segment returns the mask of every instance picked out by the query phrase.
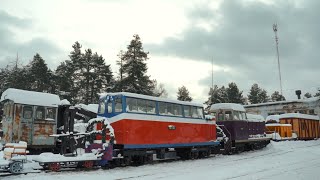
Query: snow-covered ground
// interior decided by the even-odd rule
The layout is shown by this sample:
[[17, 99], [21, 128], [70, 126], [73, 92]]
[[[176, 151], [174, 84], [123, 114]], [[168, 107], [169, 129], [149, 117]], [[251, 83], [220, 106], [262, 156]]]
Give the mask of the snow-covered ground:
[[185, 180], [206, 179], [214, 180], [225, 179], [241, 179], [245, 180], [252, 179], [295, 179], [312, 180], [320, 179], [320, 140], [314, 141], [299, 141], [271, 142], [266, 148], [262, 150], [247, 152], [230, 156], [218, 155], [214, 157], [206, 159], [183, 161], [168, 162], [142, 166], [138, 167], [131, 167], [117, 168], [109, 170], [100, 170], [85, 171], [69, 172], [71, 171], [45, 173], [45, 172], [14, 176], [0, 178], [4, 180], [20, 179], [27, 180], [36, 180], [40, 179], [51, 180], [66, 179], [71, 180], [104, 179], [181, 179]]

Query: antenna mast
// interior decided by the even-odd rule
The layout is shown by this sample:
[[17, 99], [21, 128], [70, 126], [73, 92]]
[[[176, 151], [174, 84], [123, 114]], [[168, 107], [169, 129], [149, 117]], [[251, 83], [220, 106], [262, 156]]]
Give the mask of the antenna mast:
[[212, 82], [211, 81], [212, 84], [211, 85], [212, 91], [213, 89], [213, 57], [212, 59], [212, 63], [211, 61], [212, 69], [212, 75], [211, 79], [212, 77]]
[[282, 90], [282, 86], [281, 71], [279, 57], [278, 41], [278, 37], [277, 33], [278, 27], [277, 29], [277, 24], [273, 24], [273, 30], [275, 34], [276, 48], [277, 52], [278, 68], [279, 75], [280, 85], [280, 92], [282, 96], [283, 94]]

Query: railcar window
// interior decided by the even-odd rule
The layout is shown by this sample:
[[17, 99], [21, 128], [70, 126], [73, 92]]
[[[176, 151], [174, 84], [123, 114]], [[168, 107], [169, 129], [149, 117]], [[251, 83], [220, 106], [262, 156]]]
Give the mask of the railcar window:
[[175, 116], [182, 116], [182, 105], [174, 104], [173, 105], [173, 111]]
[[146, 100], [141, 99], [137, 99], [137, 105], [138, 109], [137, 112], [142, 113], [146, 113], [147, 111], [147, 107]]
[[197, 109], [197, 107], [192, 106], [191, 109], [193, 119], [194, 118], [198, 118], [199, 116]]
[[101, 102], [100, 100], [99, 106], [99, 110], [98, 114], [104, 114], [105, 112], [105, 102], [103, 99]]
[[34, 119], [45, 119], [45, 108], [41, 106], [38, 106], [36, 109], [36, 114], [35, 112], [36, 118]]
[[199, 107], [197, 107], [197, 111], [198, 117], [199, 118], [203, 119], [203, 108]]
[[184, 109], [184, 116], [187, 117], [191, 117], [191, 106], [186, 106], [185, 104]]
[[232, 112], [230, 111], [225, 111], [225, 120], [232, 120]]
[[128, 112], [132, 112], [133, 111], [133, 107], [137, 105], [135, 105], [136, 103], [136, 99], [127, 97], [126, 100], [126, 111]]
[[156, 102], [154, 101], [147, 101], [147, 113], [150, 114], [155, 114], [156, 113], [155, 108], [156, 110]]
[[225, 120], [224, 117], [224, 115], [222, 111], [219, 111], [217, 115], [217, 117], [218, 115], [217, 120], [221, 121]]
[[242, 116], [241, 113], [242, 112], [237, 111], [233, 111], [234, 117], [233, 116], [234, 120], [242, 120], [244, 119], [240, 116]]
[[173, 104], [169, 103], [166, 103], [167, 107], [167, 114], [171, 116], [175, 115], [174, 114], [173, 108]]
[[159, 102], [159, 114], [163, 115], [167, 114], [167, 108], [166, 103], [162, 102]]
[[31, 119], [32, 117], [33, 111], [32, 110], [32, 106], [24, 106], [23, 109], [23, 118], [27, 119]]
[[112, 107], [112, 103], [113, 102], [109, 101], [107, 103], [107, 111], [108, 113], [112, 113], [113, 112]]
[[56, 118], [56, 108], [47, 108], [46, 115], [46, 119], [50, 119], [55, 120]]
[[116, 97], [115, 100], [115, 112], [122, 112], [122, 101], [121, 97]]

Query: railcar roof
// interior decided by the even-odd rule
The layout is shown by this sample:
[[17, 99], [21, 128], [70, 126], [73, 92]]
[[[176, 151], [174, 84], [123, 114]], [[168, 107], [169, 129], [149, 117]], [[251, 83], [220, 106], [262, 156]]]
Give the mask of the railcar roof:
[[35, 105], [42, 106], [57, 107], [60, 103], [60, 99], [58, 95], [40, 92], [38, 92], [23, 90], [11, 88], [9, 88], [3, 92], [1, 97], [1, 101], [10, 100], [11, 100], [15, 103], [22, 104]]
[[229, 109], [237, 111], [245, 112], [245, 111], [244, 107], [240, 104], [230, 103], [219, 103], [215, 104], [211, 105], [211, 106], [210, 110], [212, 111], [222, 109]]
[[173, 103], [178, 104], [188, 105], [200, 107], [203, 107], [203, 104], [192, 102], [183, 101], [168, 99], [169, 98], [164, 98], [151, 96], [139, 94], [126, 92], [117, 92], [113, 93], [107, 93], [101, 94], [100, 98], [103, 98], [107, 96], [108, 95], [114, 96], [115, 95], [123, 95], [127, 97], [139, 98], [142, 99], [158, 101]]

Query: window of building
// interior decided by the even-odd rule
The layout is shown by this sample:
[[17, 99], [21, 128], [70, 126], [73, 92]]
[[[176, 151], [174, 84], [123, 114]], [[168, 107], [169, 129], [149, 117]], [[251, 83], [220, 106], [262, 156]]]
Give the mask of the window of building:
[[45, 108], [41, 106], [39, 106], [36, 108], [35, 117], [36, 115], [35, 119], [45, 119]]
[[314, 115], [315, 115], [315, 113], [314, 109], [310, 109], [309, 112], [309, 114]]
[[32, 118], [33, 113], [32, 106], [24, 106], [23, 109], [23, 118], [26, 119], [32, 119]]
[[56, 118], [56, 108], [47, 108], [46, 111], [46, 119], [50, 119], [55, 120]]

